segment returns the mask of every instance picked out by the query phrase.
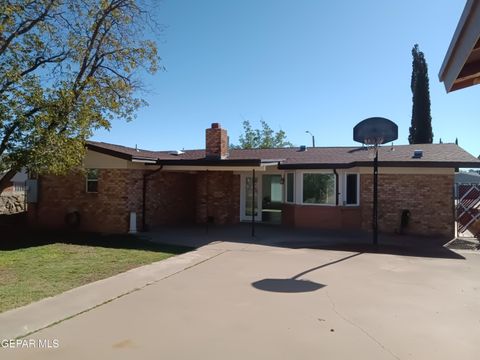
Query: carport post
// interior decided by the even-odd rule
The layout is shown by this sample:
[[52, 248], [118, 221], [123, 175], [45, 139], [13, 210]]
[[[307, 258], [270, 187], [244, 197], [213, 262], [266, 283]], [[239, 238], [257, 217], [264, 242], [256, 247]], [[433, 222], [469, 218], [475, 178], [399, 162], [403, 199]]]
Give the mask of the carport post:
[[207, 168], [205, 175], [205, 191], [206, 195], [205, 200], [205, 204], [206, 210], [205, 208], [206, 216], [206, 232], [208, 235], [209, 231], [209, 203], [208, 199], [209, 195], [208, 177], [209, 173]]
[[251, 230], [251, 236], [254, 237], [255, 237], [255, 169], [252, 169], [252, 211]]

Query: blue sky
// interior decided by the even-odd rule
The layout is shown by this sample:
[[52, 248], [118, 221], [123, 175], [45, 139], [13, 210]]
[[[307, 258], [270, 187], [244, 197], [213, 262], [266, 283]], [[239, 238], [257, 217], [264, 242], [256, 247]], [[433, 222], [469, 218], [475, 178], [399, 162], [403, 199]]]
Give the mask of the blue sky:
[[480, 97], [480, 85], [447, 94], [438, 79], [438, 73], [464, 5], [464, 1], [438, 0], [410, 0], [396, 1], [374, 0], [357, 1], [285, 0], [248, 0], [236, 1], [214, 0], [165, 0], [157, 2], [157, 19], [167, 28], [157, 40], [162, 64], [167, 70], [143, 79], [149, 91], [142, 95], [150, 105], [140, 110], [135, 121], [128, 123], [121, 120], [113, 121], [111, 131], [100, 130], [95, 133], [94, 140], [156, 150], [204, 148], [204, 130], [213, 122], [219, 122], [227, 129], [232, 143], [237, 143], [242, 130], [242, 119], [249, 119], [255, 127], [262, 118], [276, 130], [283, 129], [294, 145], [311, 144], [311, 138], [305, 131], [310, 130], [315, 136], [317, 146], [353, 145], [352, 129], [356, 123], [370, 116], [388, 117], [399, 125], [398, 145], [408, 143], [408, 130], [411, 119], [411, 49], [416, 42], [425, 54], [429, 69], [434, 141], [454, 142], [457, 136], [461, 146], [476, 156], [480, 155], [480, 142], [478, 138], [478, 104]]

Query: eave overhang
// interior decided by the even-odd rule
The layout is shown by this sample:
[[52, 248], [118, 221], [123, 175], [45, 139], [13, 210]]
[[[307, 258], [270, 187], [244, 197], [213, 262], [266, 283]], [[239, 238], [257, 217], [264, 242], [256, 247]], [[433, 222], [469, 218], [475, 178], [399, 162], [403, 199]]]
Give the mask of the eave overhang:
[[[480, 168], [480, 162], [445, 162], [423, 161], [416, 162], [414, 161], [378, 161], [378, 167], [385, 167], [424, 168]], [[279, 164], [278, 168], [283, 170], [320, 169], [347, 169], [357, 167], [373, 167], [373, 161], [357, 161], [359, 162], [343, 163], [328, 163], [320, 164], [316, 163], [296, 164]]]
[[476, 0], [469, 0], [466, 4], [452, 39], [446, 55], [439, 73], [439, 80], [444, 83], [447, 92], [453, 91], [474, 85], [480, 83], [480, 1]]

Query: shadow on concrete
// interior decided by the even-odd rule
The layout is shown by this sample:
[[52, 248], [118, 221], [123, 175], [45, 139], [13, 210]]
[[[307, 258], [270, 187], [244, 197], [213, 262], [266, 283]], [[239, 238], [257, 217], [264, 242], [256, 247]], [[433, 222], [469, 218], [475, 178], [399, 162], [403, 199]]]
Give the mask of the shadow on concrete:
[[464, 259], [464, 257], [444, 246], [452, 239], [403, 235], [385, 234], [379, 234], [379, 246], [372, 245], [372, 234], [366, 231], [295, 229], [275, 225], [257, 224], [255, 228], [255, 237], [251, 236], [251, 224], [243, 223], [238, 225], [224, 226], [209, 226], [208, 231], [203, 226], [177, 227], [168, 227], [158, 228], [141, 235], [155, 242], [199, 247], [216, 242], [230, 242], [271, 246], [296, 249], [303, 248], [355, 252], [373, 253], [420, 257], [455, 259]]
[[45, 230], [30, 228], [26, 226], [21, 227], [17, 226], [10, 226], [6, 227], [1, 227], [0, 251], [7, 251], [40, 246], [57, 243], [99, 247], [119, 249], [128, 249], [158, 252], [165, 252], [175, 254], [183, 253], [194, 249], [193, 247], [173, 244], [164, 244], [156, 243], [140, 237], [126, 234], [107, 235], [96, 233], [90, 233], [74, 231], [56, 230]]
[[320, 284], [309, 280], [293, 279], [264, 279], [256, 282], [252, 283], [252, 286], [259, 290], [267, 291], [271, 292], [294, 293], [311, 292], [317, 290], [327, 285]]
[[326, 286], [326, 285], [307, 280], [299, 279], [303, 276], [311, 272], [345, 261], [362, 254], [363, 253], [356, 253], [337, 260], [308, 269], [290, 278], [284, 279], [272, 279], [272, 278], [260, 280], [252, 283], [252, 286], [260, 290], [272, 292], [294, 293], [315, 291]]

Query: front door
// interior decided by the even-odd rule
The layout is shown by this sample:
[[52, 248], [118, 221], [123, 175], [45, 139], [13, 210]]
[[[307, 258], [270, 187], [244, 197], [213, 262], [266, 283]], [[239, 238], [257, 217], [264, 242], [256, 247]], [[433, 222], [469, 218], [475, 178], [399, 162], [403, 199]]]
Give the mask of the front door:
[[261, 183], [262, 182], [258, 181], [259, 176], [255, 176], [255, 187], [253, 186], [252, 175], [243, 174], [241, 177], [242, 184], [241, 185], [241, 221], [252, 221], [252, 213], [256, 214], [255, 215], [255, 221], [261, 221], [261, 197], [258, 195], [261, 194]]

